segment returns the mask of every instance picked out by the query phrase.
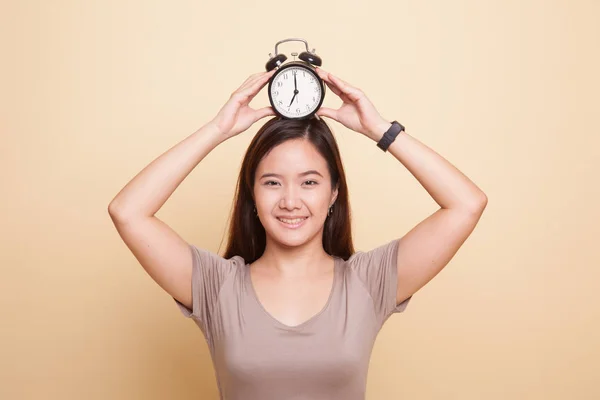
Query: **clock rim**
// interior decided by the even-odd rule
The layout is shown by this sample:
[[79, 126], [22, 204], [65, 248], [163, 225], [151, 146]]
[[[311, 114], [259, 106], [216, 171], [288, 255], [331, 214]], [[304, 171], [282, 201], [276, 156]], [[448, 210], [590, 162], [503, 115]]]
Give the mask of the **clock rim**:
[[[323, 81], [318, 75], [314, 67], [309, 64], [302, 61], [291, 61], [287, 63], [282, 65], [278, 69], [269, 80], [268, 89], [267, 87], [269, 102], [276, 115], [284, 119], [302, 120], [312, 118], [321, 107], [325, 96], [325, 89], [326, 87]], [[311, 113], [301, 117], [289, 117], [282, 114], [278, 111], [273, 101], [271, 94], [271, 90], [272, 84], [275, 79], [281, 72], [290, 67], [300, 67], [306, 69], [313, 74], [318, 81], [321, 87], [321, 91], [322, 95], [318, 104], [316, 108]]]

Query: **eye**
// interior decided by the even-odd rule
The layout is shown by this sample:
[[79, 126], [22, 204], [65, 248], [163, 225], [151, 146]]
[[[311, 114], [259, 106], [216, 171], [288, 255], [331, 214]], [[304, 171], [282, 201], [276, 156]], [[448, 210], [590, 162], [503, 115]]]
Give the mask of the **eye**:
[[[263, 182], [265, 186], [274, 186], [279, 184], [279, 182], [270, 180], [270, 181]], [[313, 180], [310, 180], [303, 182], [309, 185], [307, 186], [311, 186], [318, 185], [318, 182], [317, 182]]]

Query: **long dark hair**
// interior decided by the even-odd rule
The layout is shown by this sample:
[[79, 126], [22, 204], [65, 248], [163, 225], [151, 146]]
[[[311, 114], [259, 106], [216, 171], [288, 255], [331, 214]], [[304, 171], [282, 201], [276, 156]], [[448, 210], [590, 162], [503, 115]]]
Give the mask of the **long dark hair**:
[[286, 141], [294, 139], [304, 139], [311, 142], [326, 161], [331, 178], [331, 188], [338, 187], [338, 195], [332, 209], [332, 213], [326, 218], [323, 233], [323, 249], [330, 255], [340, 257], [346, 260], [354, 253], [351, 230], [351, 216], [346, 179], [337, 143], [330, 129], [323, 119], [316, 117], [303, 120], [292, 120], [274, 117], [263, 125], [255, 135], [246, 152], [240, 169], [235, 196], [231, 212], [227, 247], [223, 257], [227, 259], [237, 255], [242, 257], [246, 263], [253, 263], [263, 254], [266, 246], [266, 233], [260, 221], [254, 213], [254, 204], [253, 193], [255, 173], [260, 162], [273, 148]]

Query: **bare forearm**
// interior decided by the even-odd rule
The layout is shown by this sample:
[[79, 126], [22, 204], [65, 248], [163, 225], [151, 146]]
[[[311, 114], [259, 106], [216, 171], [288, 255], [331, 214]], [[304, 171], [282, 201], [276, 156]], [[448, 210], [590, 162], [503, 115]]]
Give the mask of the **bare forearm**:
[[[480, 211], [487, 203], [487, 198], [483, 191], [476, 186], [470, 179], [443, 157], [427, 146], [403, 131], [396, 138], [387, 150], [406, 167], [432, 197], [439, 206], [446, 209], [462, 209], [468, 211]], [[373, 137], [377, 142], [381, 137]], [[382, 128], [384, 132], [388, 128]]]
[[153, 161], [135, 176], [115, 197], [111, 202], [108, 209], [112, 216], [123, 218], [153, 216], [163, 205], [181, 183], [206, 155], [223, 141], [222, 136], [213, 125], [207, 124], [168, 150]]

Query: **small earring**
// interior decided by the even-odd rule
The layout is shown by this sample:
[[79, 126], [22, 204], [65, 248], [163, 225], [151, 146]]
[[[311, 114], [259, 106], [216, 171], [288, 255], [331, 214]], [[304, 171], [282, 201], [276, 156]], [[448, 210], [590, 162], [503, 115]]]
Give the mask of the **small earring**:
[[256, 206], [254, 204], [253, 211], [256, 216], [257, 214]]
[[329, 208], [328, 212], [328, 216], [330, 216], [332, 214], [332, 210], [333, 206], [332, 204]]

